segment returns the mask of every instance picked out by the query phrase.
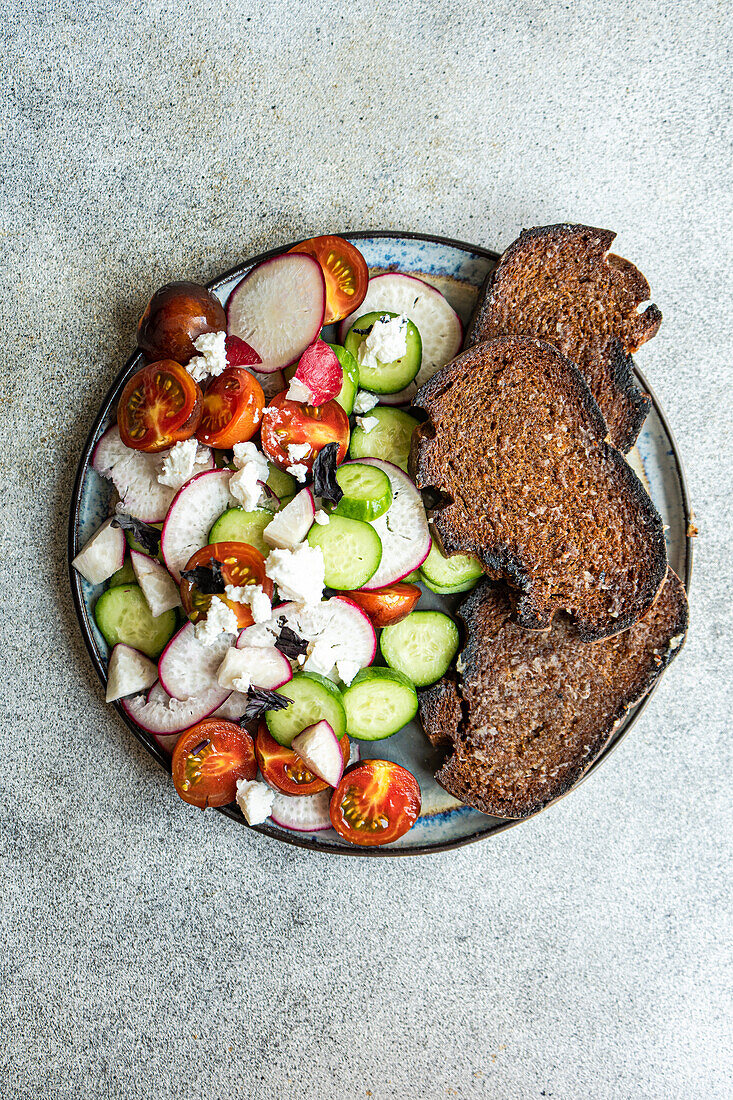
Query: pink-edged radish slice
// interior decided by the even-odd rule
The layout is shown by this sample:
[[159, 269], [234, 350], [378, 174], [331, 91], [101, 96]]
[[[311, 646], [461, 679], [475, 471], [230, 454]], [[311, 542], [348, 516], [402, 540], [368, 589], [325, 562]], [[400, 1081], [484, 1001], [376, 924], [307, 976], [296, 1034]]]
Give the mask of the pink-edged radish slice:
[[379, 394], [379, 403], [382, 405], [396, 407], [407, 406], [411, 404], [418, 388], [414, 381], [402, 390], [391, 394]]
[[303, 542], [314, 522], [315, 512], [315, 503], [311, 490], [306, 488], [297, 493], [290, 502], [275, 515], [273, 519], [263, 530], [263, 537], [266, 543], [275, 549], [293, 549]]
[[232, 688], [222, 688], [217, 679], [217, 674], [228, 649], [234, 645], [235, 639], [233, 635], [223, 633], [210, 644], [205, 644], [196, 638], [194, 624], [189, 622], [184, 625], [173, 637], [163, 651], [158, 664], [158, 675], [162, 686], [169, 696], [183, 701], [195, 698], [202, 694], [211, 693], [212, 699], [218, 694], [214, 709], [221, 706]]
[[131, 550], [130, 554], [133, 571], [152, 613], [156, 617], [165, 612], [181, 605], [180, 592], [179, 588], [165, 568], [155, 559], [141, 552]]
[[250, 372], [260, 384], [268, 401], [286, 388], [286, 382], [282, 372], [278, 371], [268, 374], [262, 373], [250, 368]]
[[342, 777], [344, 769], [344, 756], [338, 739], [329, 723], [324, 719], [305, 728], [293, 740], [291, 747], [302, 759], [310, 771], [335, 789]]
[[113, 519], [107, 519], [71, 562], [74, 567], [89, 583], [96, 585], [110, 578], [117, 570], [121, 569], [124, 562], [126, 543], [124, 533], [120, 528], [111, 526]]
[[342, 321], [339, 327], [339, 343], [343, 345], [348, 331], [359, 317], [374, 311], [383, 310], [406, 315], [418, 328], [422, 342], [422, 363], [415, 382], [420, 386], [441, 367], [455, 357], [460, 350], [463, 338], [463, 327], [458, 315], [440, 292], [419, 278], [404, 274], [392, 272], [373, 277], [370, 281], [365, 299], [357, 311]]
[[240, 648], [231, 647], [226, 653], [217, 673], [217, 679], [220, 687], [245, 694], [250, 687], [273, 690], [292, 680], [292, 670], [289, 660], [276, 648], [249, 647]]
[[213, 713], [221, 703], [221, 694], [217, 684], [216, 690], [183, 702], [170, 697], [158, 682], [151, 689], [147, 695], [141, 694], [120, 700], [123, 710], [139, 727], [153, 735], [161, 747], [170, 753], [180, 733]]
[[409, 477], [396, 465], [375, 458], [365, 458], [358, 461], [380, 468], [389, 477], [392, 488], [392, 502], [386, 513], [371, 522], [382, 542], [382, 557], [377, 571], [363, 587], [367, 592], [401, 580], [417, 569], [427, 557], [431, 546], [431, 539], [426, 515], [421, 495]]
[[228, 335], [225, 340], [226, 357], [228, 366], [249, 367], [255, 367], [262, 362], [261, 356], [245, 341], [235, 335]]
[[118, 699], [145, 691], [157, 681], [157, 670], [155, 664], [146, 656], [139, 651], [123, 643], [117, 643], [111, 650], [108, 666], [107, 677], [106, 702], [112, 702]]
[[217, 710], [211, 716], [228, 720], [237, 720], [244, 716], [248, 700], [247, 695], [233, 691]]
[[[161, 471], [163, 461], [168, 452], [149, 454], [128, 448], [121, 441], [117, 424], [104, 433], [98, 442], [93, 453], [92, 464], [96, 472], [112, 481], [121, 499], [122, 510], [139, 519], [152, 523], [163, 521], [177, 491], [158, 482], [158, 475]], [[213, 454], [209, 451], [206, 461], [194, 464], [192, 476], [214, 467]]]
[[336, 355], [323, 340], [317, 339], [303, 352], [290, 384], [287, 399], [303, 401], [308, 404], [317, 407], [337, 397], [343, 385], [343, 370]]
[[222, 469], [207, 471], [196, 476], [177, 493], [171, 504], [164, 521], [161, 538], [161, 550], [167, 569], [176, 581], [180, 581], [181, 571], [193, 554], [207, 544], [209, 532], [214, 523], [227, 508], [236, 506], [237, 502], [229, 490], [229, 481], [233, 471]]
[[239, 337], [255, 348], [261, 357], [260, 373], [271, 373], [282, 369], [297, 361], [308, 346], [319, 336], [325, 314], [326, 292], [323, 272], [317, 261], [311, 256], [293, 253], [276, 256], [254, 267], [232, 291], [227, 302], [228, 333]]
[[270, 815], [273, 822], [283, 828], [300, 832], [316, 832], [331, 828], [331, 824], [329, 810], [332, 790], [326, 790], [312, 795], [290, 796], [275, 792]]

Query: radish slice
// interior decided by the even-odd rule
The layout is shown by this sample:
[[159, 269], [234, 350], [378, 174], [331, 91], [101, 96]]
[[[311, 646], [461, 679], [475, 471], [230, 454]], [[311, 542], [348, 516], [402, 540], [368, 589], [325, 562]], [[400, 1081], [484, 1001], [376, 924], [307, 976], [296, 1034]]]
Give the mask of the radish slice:
[[399, 273], [387, 273], [370, 279], [366, 296], [358, 311], [342, 321], [339, 327], [339, 343], [343, 345], [347, 333], [358, 317], [370, 312], [383, 310], [406, 315], [418, 328], [422, 342], [422, 363], [415, 382], [419, 386], [429, 379], [438, 369], [455, 357], [461, 347], [463, 336], [463, 328], [459, 317], [441, 293], [419, 278]]
[[157, 560], [141, 552], [132, 550], [130, 555], [134, 573], [152, 613], [156, 617], [165, 612], [181, 605], [180, 593], [179, 589], [166, 570]]
[[389, 406], [407, 406], [411, 404], [418, 388], [414, 381], [402, 390], [391, 394], [379, 394], [379, 404]]
[[262, 361], [260, 356], [252, 347], [239, 337], [235, 335], [228, 335], [225, 340], [226, 357], [228, 366], [248, 367], [260, 365]]
[[121, 568], [124, 562], [126, 542], [124, 533], [120, 528], [111, 526], [112, 519], [108, 519], [97, 531], [72, 561], [72, 565], [86, 580], [95, 585], [105, 581]]
[[[124, 511], [146, 522], [160, 522], [164, 519], [177, 490], [159, 483], [157, 479], [168, 451], [150, 454], [128, 448], [121, 441], [117, 425], [113, 425], [100, 439], [93, 453], [92, 464], [97, 473], [112, 481], [121, 499]], [[192, 476], [214, 467], [213, 455], [209, 452], [206, 462], [195, 463]]]
[[238, 693], [246, 693], [250, 686], [270, 690], [274, 690], [293, 679], [290, 661], [278, 650], [274, 648], [247, 647], [240, 649], [232, 647], [226, 653], [217, 673], [217, 679], [220, 686]]
[[234, 643], [233, 635], [223, 633], [210, 644], [204, 644], [196, 638], [194, 624], [188, 622], [176, 633], [163, 651], [159, 660], [158, 673], [161, 684], [169, 696], [181, 700], [188, 700], [210, 692], [213, 699], [217, 694], [214, 710], [222, 704], [232, 689], [219, 686], [217, 673], [227, 651]]
[[387, 474], [391, 482], [393, 497], [391, 505], [385, 514], [371, 522], [382, 542], [382, 559], [376, 572], [363, 587], [367, 592], [401, 580], [420, 566], [430, 552], [431, 542], [427, 519], [421, 496], [414, 484], [401, 469], [391, 463], [372, 458], [363, 458], [360, 462], [376, 466]]
[[310, 771], [335, 788], [340, 781], [344, 770], [344, 760], [339, 741], [329, 723], [325, 720], [321, 720], [301, 731], [293, 740], [291, 747], [302, 759]]
[[315, 512], [315, 504], [313, 496], [308, 488], [302, 490], [283, 508], [277, 513], [274, 518], [263, 530], [263, 538], [272, 547], [282, 549], [294, 549], [303, 541], [314, 522]]
[[108, 666], [107, 679], [106, 702], [111, 702], [123, 697], [135, 694], [150, 688], [158, 678], [155, 664], [141, 652], [123, 643], [117, 643], [111, 650]]
[[124, 711], [139, 727], [153, 735], [158, 743], [167, 751], [171, 751], [180, 733], [210, 715], [221, 703], [221, 694], [217, 684], [216, 690], [184, 702], [171, 698], [159, 683], [154, 685], [149, 693], [137, 695], [120, 701]]
[[329, 810], [332, 793], [329, 789], [312, 795], [300, 796], [287, 796], [276, 791], [270, 815], [273, 822], [283, 828], [301, 832], [312, 832], [321, 831], [331, 828]]
[[213, 714], [212, 716], [228, 720], [237, 720], [244, 716], [248, 700], [247, 696], [234, 690], [229, 696]]
[[231, 292], [227, 303], [228, 333], [239, 337], [255, 348], [262, 358], [259, 373], [271, 373], [282, 369], [297, 361], [305, 350], [319, 335], [324, 320], [326, 301], [325, 280], [321, 267], [313, 257], [304, 254], [286, 253], [265, 261], [253, 268]]
[[161, 550], [167, 569], [176, 581], [180, 581], [181, 571], [193, 554], [207, 544], [209, 532], [214, 523], [227, 508], [235, 506], [237, 502], [229, 490], [229, 481], [233, 471], [222, 469], [208, 471], [196, 476], [177, 493], [170, 506], [164, 522], [161, 539]]
[[298, 384], [307, 391], [304, 396], [305, 403], [317, 407], [336, 397], [343, 386], [343, 370], [335, 354], [323, 340], [317, 339], [303, 352], [289, 387], [295, 392], [288, 398], [294, 400], [302, 400], [297, 396]]

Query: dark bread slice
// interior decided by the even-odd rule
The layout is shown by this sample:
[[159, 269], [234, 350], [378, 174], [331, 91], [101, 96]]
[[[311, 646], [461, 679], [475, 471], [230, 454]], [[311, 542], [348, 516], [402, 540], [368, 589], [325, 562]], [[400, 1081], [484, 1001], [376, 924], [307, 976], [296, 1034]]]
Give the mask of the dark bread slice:
[[681, 647], [687, 627], [688, 609], [683, 585], [671, 569], [655, 603], [642, 620], [623, 633], [588, 646], [566, 617], [558, 616], [548, 632], [527, 631], [516, 623], [505, 591], [483, 580], [457, 612], [466, 627], [468, 641], [458, 660], [459, 672], [421, 693], [419, 714], [426, 734], [434, 744], [451, 744], [452, 752], [436, 775], [437, 781], [456, 798], [490, 815], [514, 819], [532, 814], [567, 791], [595, 760], [630, 707], [645, 695]]
[[639, 313], [638, 306], [649, 298], [650, 289], [646, 279], [631, 262], [607, 252], [615, 236], [614, 232], [581, 225], [560, 224], [527, 230], [507, 249], [485, 283], [467, 333], [464, 348], [504, 334], [533, 335], [551, 343], [576, 364], [587, 381], [605, 419], [614, 445], [627, 452], [637, 437], [651, 404], [649, 396], [638, 389], [634, 379], [631, 353], [657, 333], [663, 316], [654, 304]]
[[463, 553], [476, 554], [490, 577], [507, 579], [520, 593], [516, 610], [522, 625], [536, 630], [548, 626], [557, 610], [571, 614], [583, 639], [590, 642], [628, 628], [650, 608], [667, 571], [662, 520], [638, 479], [621, 454], [604, 440], [607, 428], [579, 370], [551, 345], [531, 337], [502, 337], [471, 348], [442, 369], [419, 390], [413, 403], [430, 418], [412, 433], [410, 471], [419, 489], [437, 493], [438, 506], [430, 512], [432, 527], [444, 554]]

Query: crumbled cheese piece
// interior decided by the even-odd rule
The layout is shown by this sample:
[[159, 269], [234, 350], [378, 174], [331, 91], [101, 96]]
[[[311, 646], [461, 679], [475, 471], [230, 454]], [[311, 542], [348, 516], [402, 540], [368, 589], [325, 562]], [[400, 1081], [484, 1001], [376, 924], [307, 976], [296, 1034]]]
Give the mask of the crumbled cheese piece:
[[211, 645], [219, 639], [222, 633], [233, 634], [238, 634], [239, 628], [236, 614], [224, 601], [217, 596], [213, 596], [208, 610], [206, 619], [195, 624], [194, 631], [196, 639], [206, 645]]
[[361, 668], [359, 662], [347, 659], [341, 659], [336, 661], [336, 667], [338, 675], [342, 682], [348, 686], [352, 681]]
[[225, 331], [206, 332], [193, 341], [195, 348], [202, 354], [191, 359], [186, 368], [196, 382], [201, 382], [208, 376], [219, 376], [227, 367], [226, 349], [225, 345], [226, 335]]
[[287, 451], [287, 456], [291, 463], [296, 463], [310, 455], [311, 447], [309, 443], [301, 443], [299, 444], [288, 444]]
[[266, 458], [259, 452], [254, 444], [248, 442], [234, 445], [234, 464], [237, 470], [232, 475], [229, 482], [229, 490], [247, 512], [257, 507], [262, 493], [262, 485], [266, 482], [269, 472], [268, 464]]
[[381, 364], [387, 364], [399, 360], [407, 352], [407, 326], [410, 320], [403, 314], [393, 318], [386, 314], [378, 318], [370, 332], [359, 346], [357, 356], [359, 365], [375, 368]]
[[233, 463], [236, 469], [240, 469], [248, 465], [256, 465], [261, 480], [266, 480], [269, 470], [267, 459], [252, 442], [236, 443], [233, 448]]
[[285, 399], [310, 404], [313, 398], [313, 393], [309, 387], [300, 379], [294, 376], [291, 380]]
[[354, 401], [353, 412], [356, 414], [366, 414], [378, 404], [379, 399], [377, 395], [365, 390], [359, 390]]
[[246, 649], [239, 650], [232, 646], [227, 652], [217, 672], [217, 681], [222, 688], [246, 694], [251, 685], [251, 656]]
[[265, 622], [270, 619], [272, 611], [271, 600], [260, 585], [235, 586], [228, 583], [225, 587], [225, 595], [233, 601], [247, 605], [250, 609], [255, 623]]
[[317, 604], [321, 599], [325, 582], [325, 564], [323, 554], [320, 548], [304, 543], [294, 550], [280, 549], [273, 549], [266, 560], [265, 570], [268, 577], [277, 585], [281, 598], [303, 605]]
[[254, 825], [262, 823], [270, 816], [275, 795], [274, 791], [264, 783], [256, 780], [251, 781], [239, 780], [237, 786], [236, 801], [249, 825]]
[[208, 448], [200, 445], [194, 437], [188, 440], [177, 442], [169, 451], [161, 453], [160, 460], [160, 472], [157, 477], [157, 481], [163, 485], [178, 490], [193, 476], [194, 472], [200, 472], [208, 464], [210, 457], [210, 452]]
[[330, 521], [330, 516], [322, 509], [318, 509], [315, 513], [314, 518], [315, 522], [320, 525], [327, 525]]
[[357, 415], [356, 420], [359, 427], [361, 427], [364, 432], [369, 433], [374, 427], [378, 426], [379, 422], [378, 418], [371, 416], [362, 417]]
[[309, 472], [308, 468], [305, 464], [297, 463], [286, 467], [287, 472], [299, 482], [302, 483], [306, 481]]

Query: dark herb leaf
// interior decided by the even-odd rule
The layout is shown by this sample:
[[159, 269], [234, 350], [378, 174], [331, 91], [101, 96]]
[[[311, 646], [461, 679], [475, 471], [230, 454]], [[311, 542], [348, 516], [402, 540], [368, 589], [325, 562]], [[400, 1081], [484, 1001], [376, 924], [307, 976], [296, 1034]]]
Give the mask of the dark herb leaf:
[[139, 543], [148, 554], [153, 555], [157, 554], [160, 546], [161, 532], [158, 528], [123, 512], [119, 512], [112, 518], [111, 526], [130, 532], [137, 543]]
[[370, 334], [374, 326], [371, 325], [366, 328], [360, 328], [352, 327], [351, 331], [357, 335], [365, 335], [365, 336]]
[[226, 584], [222, 570], [222, 563], [215, 559], [211, 559], [208, 565], [200, 565], [188, 570], [183, 570], [180, 575], [197, 587], [202, 594], [207, 595], [222, 594], [225, 590]]
[[247, 693], [247, 702], [244, 714], [238, 721], [241, 726], [259, 717], [267, 711], [284, 709], [291, 705], [291, 700], [285, 696], [274, 691], [250, 687]]
[[330, 442], [319, 451], [314, 463], [312, 472], [313, 482], [313, 488], [315, 495], [336, 504], [341, 500], [343, 493], [336, 479], [337, 458], [339, 447], [338, 442]]
[[299, 636], [296, 632], [286, 625], [282, 625], [279, 635], [275, 643], [275, 647], [289, 659], [294, 660], [300, 655], [307, 653], [308, 646], [308, 642]]

